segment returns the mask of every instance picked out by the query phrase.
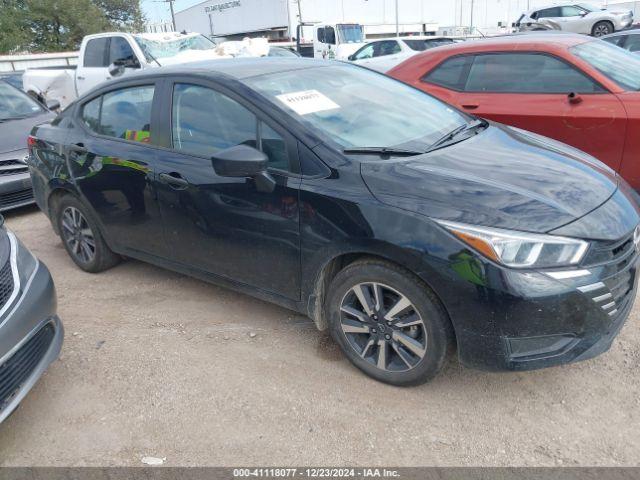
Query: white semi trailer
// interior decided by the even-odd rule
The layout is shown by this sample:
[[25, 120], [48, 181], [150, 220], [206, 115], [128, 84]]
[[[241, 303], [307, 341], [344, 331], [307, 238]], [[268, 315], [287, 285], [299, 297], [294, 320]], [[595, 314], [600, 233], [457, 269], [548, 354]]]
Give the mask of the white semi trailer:
[[307, 50], [300, 53], [316, 57], [345, 59], [362, 45], [366, 37], [395, 35], [397, 27], [399, 33], [434, 34], [437, 30], [437, 24], [428, 19], [431, 11], [428, 7], [428, 0], [401, 0], [397, 2], [397, 12], [395, 0], [206, 0], [175, 14], [177, 31], [197, 32], [213, 38], [215, 42], [240, 39], [245, 36], [256, 37], [266, 37], [271, 41], [295, 41]]

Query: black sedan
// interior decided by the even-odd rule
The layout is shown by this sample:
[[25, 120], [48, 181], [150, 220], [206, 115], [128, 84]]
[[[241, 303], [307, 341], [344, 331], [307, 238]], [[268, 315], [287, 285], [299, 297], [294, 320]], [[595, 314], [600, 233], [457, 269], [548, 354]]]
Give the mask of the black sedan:
[[[51, 120], [55, 115], [25, 93], [6, 82], [0, 80], [0, 212], [14, 208], [34, 203], [31, 182], [26, 161], [28, 153], [27, 146], [27, 140], [29, 133], [34, 126]], [[52, 105], [55, 109], [58, 105]]]
[[110, 82], [79, 99], [51, 124], [33, 129], [29, 162], [38, 206], [47, 214], [74, 262], [84, 271], [99, 272], [115, 265], [125, 255], [255, 295], [310, 316], [321, 330], [327, 328], [352, 363], [372, 377], [396, 385], [418, 384], [432, 378], [442, 367], [449, 346], [455, 344], [463, 364], [486, 369], [532, 369], [586, 359], [606, 351], [627, 318], [636, 294], [640, 210], [625, 181], [597, 160], [566, 145], [527, 132], [474, 119], [421, 92], [385, 76], [352, 65], [302, 59], [259, 58], [202, 63], [155, 69]]

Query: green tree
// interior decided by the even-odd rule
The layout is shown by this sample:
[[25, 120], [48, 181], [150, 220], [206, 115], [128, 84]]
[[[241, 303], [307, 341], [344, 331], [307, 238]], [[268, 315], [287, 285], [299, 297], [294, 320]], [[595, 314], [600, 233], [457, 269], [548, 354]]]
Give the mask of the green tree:
[[94, 33], [117, 30], [122, 31], [136, 31], [142, 28], [144, 20], [138, 1], [121, 0], [0, 0], [0, 53], [13, 53], [25, 51], [34, 52], [48, 52], [74, 50], [78, 48], [83, 36]]

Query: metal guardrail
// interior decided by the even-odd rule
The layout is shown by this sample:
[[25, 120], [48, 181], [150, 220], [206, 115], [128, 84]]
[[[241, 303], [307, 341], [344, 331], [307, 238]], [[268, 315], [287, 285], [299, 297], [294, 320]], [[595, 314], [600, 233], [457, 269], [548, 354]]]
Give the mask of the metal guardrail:
[[58, 53], [29, 54], [9, 55], [0, 56], [0, 72], [24, 71], [28, 68], [67, 66], [73, 66], [77, 65], [79, 52], [62, 52]]

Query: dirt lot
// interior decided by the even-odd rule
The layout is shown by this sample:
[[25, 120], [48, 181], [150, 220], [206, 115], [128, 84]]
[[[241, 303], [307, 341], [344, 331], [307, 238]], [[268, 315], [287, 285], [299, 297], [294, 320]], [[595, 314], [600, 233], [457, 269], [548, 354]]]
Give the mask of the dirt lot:
[[165, 465], [394, 465], [640, 465], [640, 331], [637, 307], [611, 351], [596, 359], [579, 364], [527, 373], [492, 374], [464, 369], [453, 360], [433, 383], [410, 389], [395, 388], [371, 381], [350, 365], [324, 334], [317, 332], [309, 319], [278, 307], [196, 280], [131, 260], [99, 276], [83, 273], [73, 265], [43, 214], [32, 208], [6, 214], [8, 226], [49, 266], [57, 285], [60, 315], [67, 329], [63, 352], [19, 408], [0, 428], [0, 465], [141, 465], [142, 456], [166, 457]]

